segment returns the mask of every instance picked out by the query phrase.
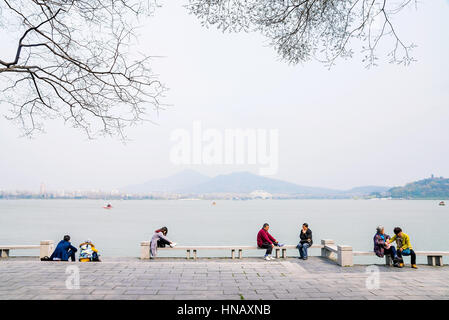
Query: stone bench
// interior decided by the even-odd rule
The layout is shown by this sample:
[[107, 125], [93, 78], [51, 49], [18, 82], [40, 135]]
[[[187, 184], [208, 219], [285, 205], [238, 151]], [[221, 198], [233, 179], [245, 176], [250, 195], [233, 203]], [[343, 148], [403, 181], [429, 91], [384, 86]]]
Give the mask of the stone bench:
[[[192, 259], [197, 259], [197, 251], [202, 250], [229, 250], [231, 253], [231, 259], [235, 259], [237, 253], [240, 260], [243, 256], [243, 250], [267, 250], [254, 246], [246, 246], [238, 245], [232, 246], [176, 246], [172, 248], [168, 246], [163, 248], [158, 248], [158, 250], [182, 250], [186, 251], [186, 258], [190, 259], [192, 254]], [[283, 257], [281, 258], [286, 258], [286, 250], [296, 248], [296, 245], [288, 245], [280, 247], [274, 247], [275, 254], [276, 258]], [[150, 259], [150, 241], [142, 241], [141, 244], [141, 259]]]
[[0, 245], [0, 258], [8, 258], [11, 250], [18, 250], [35, 249], [39, 249], [40, 251], [39, 257], [41, 258], [45, 256], [50, 256], [52, 253], [54, 249], [54, 241], [52, 240], [42, 240], [41, 242], [40, 240], [40, 245]]
[[[427, 256], [427, 259], [428, 265], [433, 266], [443, 266], [443, 256], [449, 256], [449, 252], [441, 251], [415, 251], [416, 255], [419, 256]], [[376, 256], [374, 252], [370, 251], [353, 251], [353, 255], [356, 256]], [[391, 265], [392, 263], [390, 256], [385, 255], [385, 264], [387, 265]]]
[[347, 245], [336, 245], [334, 240], [326, 239], [321, 241], [322, 248], [321, 251], [321, 256], [336, 261], [338, 265], [343, 266], [353, 266], [353, 254], [352, 247]]
[[428, 265], [435, 266], [443, 266], [443, 256], [449, 256], [449, 252], [437, 251], [419, 251], [414, 253], [416, 253], [416, 255], [425, 256], [427, 256], [427, 259]]
[[[176, 246], [172, 248], [168, 246], [164, 248], [158, 248], [158, 250], [182, 250], [186, 251], [186, 258], [188, 259], [192, 258], [197, 260], [197, 250], [229, 250], [231, 253], [231, 259], [235, 259], [237, 253], [240, 260], [243, 256], [243, 250], [267, 250], [254, 246], [232, 245], [230, 246]], [[321, 245], [313, 245], [309, 248], [316, 248], [321, 249], [321, 256], [328, 258], [332, 258], [332, 254], [341, 255], [346, 247], [351, 248], [347, 246], [336, 246], [333, 240], [321, 240]], [[274, 247], [275, 255], [276, 258], [287, 258], [287, 249], [296, 249], [296, 245], [285, 245], [281, 247]], [[150, 259], [150, 241], [141, 241], [141, 259]], [[341, 262], [346, 264], [347, 257], [345, 257], [346, 260]]]

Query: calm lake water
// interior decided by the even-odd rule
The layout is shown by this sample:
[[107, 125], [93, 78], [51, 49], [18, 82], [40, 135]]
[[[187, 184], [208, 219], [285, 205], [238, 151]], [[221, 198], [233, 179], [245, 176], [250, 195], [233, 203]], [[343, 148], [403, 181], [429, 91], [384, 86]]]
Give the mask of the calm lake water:
[[[392, 229], [396, 226], [401, 226], [410, 236], [413, 247], [417, 250], [440, 250], [449, 251], [449, 206], [438, 206], [438, 201], [426, 200], [266, 200], [242, 201], [217, 201], [214, 207], [211, 201], [169, 201], [155, 200], [115, 201], [111, 202], [114, 208], [110, 210], [102, 209], [105, 204], [102, 200], [0, 200], [0, 244], [38, 244], [40, 240], [51, 239], [59, 241], [65, 233], [71, 235], [73, 244], [77, 246], [86, 239], [91, 238], [103, 256], [140, 256], [140, 241], [149, 240], [154, 230], [162, 226], [167, 226], [169, 230], [168, 237], [180, 245], [230, 245], [234, 244], [255, 245], [256, 234], [265, 221], [271, 225], [270, 233], [282, 243], [297, 244], [300, 225], [307, 221], [313, 231], [314, 241], [318, 244], [321, 239], [334, 239], [336, 243], [351, 245], [356, 250], [372, 250], [372, 240], [377, 224], [383, 224], [389, 234], [393, 234]], [[11, 255], [37, 254], [37, 251], [14, 251]], [[160, 256], [172, 256], [173, 252], [161, 252]], [[184, 252], [179, 251], [173, 255], [183, 256]], [[311, 254], [319, 254], [319, 250], [314, 249]], [[260, 251], [249, 255], [263, 255]]]

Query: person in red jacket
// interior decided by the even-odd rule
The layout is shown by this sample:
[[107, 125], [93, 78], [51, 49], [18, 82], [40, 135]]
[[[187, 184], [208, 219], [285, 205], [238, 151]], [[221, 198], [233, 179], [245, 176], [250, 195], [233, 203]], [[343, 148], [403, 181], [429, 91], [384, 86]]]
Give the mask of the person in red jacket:
[[259, 248], [267, 249], [266, 252], [265, 257], [264, 255], [265, 260], [274, 260], [275, 258], [271, 256], [272, 250], [274, 246], [281, 246], [275, 238], [268, 233], [269, 228], [269, 224], [265, 223], [260, 231], [258, 232], [257, 237], [257, 244]]

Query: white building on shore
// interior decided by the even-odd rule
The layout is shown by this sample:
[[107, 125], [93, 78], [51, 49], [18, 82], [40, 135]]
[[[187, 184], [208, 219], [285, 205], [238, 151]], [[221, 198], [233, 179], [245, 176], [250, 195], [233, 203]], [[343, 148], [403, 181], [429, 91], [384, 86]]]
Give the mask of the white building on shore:
[[256, 190], [250, 193], [250, 197], [253, 199], [271, 199], [273, 195], [263, 190]]

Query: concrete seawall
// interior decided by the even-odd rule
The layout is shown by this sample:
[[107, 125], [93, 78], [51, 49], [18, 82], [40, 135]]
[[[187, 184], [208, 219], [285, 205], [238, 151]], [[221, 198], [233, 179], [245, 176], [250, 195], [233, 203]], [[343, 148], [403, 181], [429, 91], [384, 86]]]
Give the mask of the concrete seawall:
[[[240, 260], [222, 259], [200, 259], [196, 260], [174, 259], [141, 260], [136, 258], [106, 258], [102, 263], [42, 262], [35, 258], [12, 258], [0, 260], [0, 299], [153, 299], [227, 299], [231, 300], [250, 299], [323, 299], [327, 300], [354, 299], [449, 299], [449, 266], [435, 267], [420, 264], [418, 271], [407, 266], [401, 269], [383, 265], [369, 266], [356, 265], [349, 268], [340, 267], [334, 262], [322, 257], [310, 257], [307, 261], [291, 258], [266, 261], [260, 258], [244, 258]], [[79, 277], [79, 287], [71, 285], [76, 279], [76, 272]]]

